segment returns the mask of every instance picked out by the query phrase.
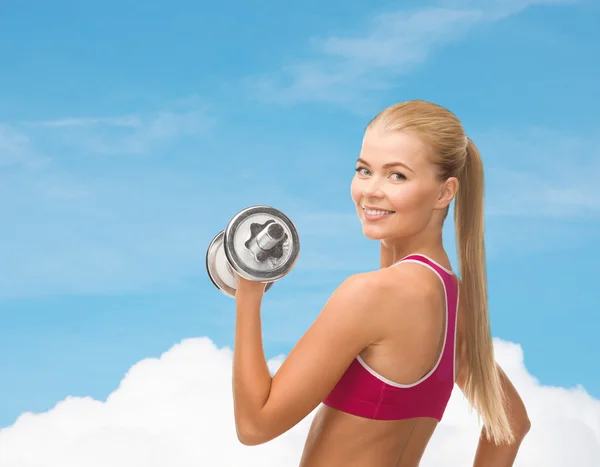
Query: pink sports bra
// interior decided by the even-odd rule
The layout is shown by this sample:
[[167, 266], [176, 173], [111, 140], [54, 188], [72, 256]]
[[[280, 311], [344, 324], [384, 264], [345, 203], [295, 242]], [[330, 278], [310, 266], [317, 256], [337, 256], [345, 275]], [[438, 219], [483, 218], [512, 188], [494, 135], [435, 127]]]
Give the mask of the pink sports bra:
[[422, 417], [432, 418], [441, 421], [455, 383], [455, 356], [456, 322], [458, 306], [458, 281], [454, 273], [424, 255], [412, 254], [393, 264], [393, 266], [402, 262], [417, 262], [429, 268], [438, 275], [445, 289], [446, 305], [446, 330], [443, 349], [434, 368], [414, 384], [400, 384], [389, 380], [376, 372], [358, 355], [331, 392], [322, 403], [328, 406], [355, 415], [367, 418], [382, 420], [398, 420]]

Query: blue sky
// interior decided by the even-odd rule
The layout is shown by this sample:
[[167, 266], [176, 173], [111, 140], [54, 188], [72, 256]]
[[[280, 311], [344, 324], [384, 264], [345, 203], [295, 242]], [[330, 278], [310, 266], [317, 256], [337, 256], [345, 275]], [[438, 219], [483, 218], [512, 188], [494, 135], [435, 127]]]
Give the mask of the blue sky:
[[[217, 292], [205, 275], [204, 254], [210, 240], [238, 210], [253, 204], [269, 204], [285, 211], [299, 227], [303, 247], [297, 267], [266, 294], [264, 313], [265, 348], [269, 357], [287, 353], [309, 325], [336, 286], [349, 274], [378, 267], [378, 245], [363, 238], [350, 201], [349, 186], [364, 126], [375, 113], [393, 102], [416, 98], [434, 101], [455, 111], [483, 153], [487, 176], [486, 227], [493, 335], [522, 345], [527, 368], [542, 384], [570, 387], [581, 385], [594, 397], [600, 397], [600, 376], [589, 368], [597, 367], [600, 300], [596, 284], [600, 227], [600, 140], [598, 136], [600, 63], [596, 58], [600, 7], [589, 0], [440, 1], [436, 3], [371, 1], [291, 2], [216, 2], [107, 0], [100, 2], [15, 2], [4, 6], [0, 21], [0, 217], [0, 427], [11, 425], [20, 413], [46, 411], [69, 395], [106, 398], [136, 361], [159, 355], [186, 337], [209, 336], [218, 346], [233, 345], [233, 301]], [[451, 221], [446, 228], [447, 249], [455, 260]]]

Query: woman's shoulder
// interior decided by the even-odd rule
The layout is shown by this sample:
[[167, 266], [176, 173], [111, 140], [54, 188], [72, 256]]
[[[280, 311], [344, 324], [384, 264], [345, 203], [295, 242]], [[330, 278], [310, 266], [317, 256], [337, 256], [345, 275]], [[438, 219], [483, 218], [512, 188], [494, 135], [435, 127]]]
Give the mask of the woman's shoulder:
[[389, 309], [396, 313], [398, 312], [398, 303], [404, 304], [403, 309], [411, 309], [410, 304], [422, 305], [425, 300], [439, 300], [441, 288], [439, 277], [428, 268], [413, 262], [402, 262], [389, 267], [374, 270], [355, 273], [347, 277], [338, 287], [334, 294], [347, 300], [354, 300], [361, 296], [369, 299], [374, 306], [381, 310]]
[[406, 262], [397, 264], [393, 266], [355, 274], [347, 278], [349, 289], [357, 289], [369, 290], [371, 297], [377, 297], [377, 308], [381, 313], [390, 312], [396, 314], [400, 312], [418, 309], [426, 302], [432, 300], [439, 301], [441, 288], [439, 278], [428, 269], [418, 264]]
[[392, 290], [405, 296], [423, 297], [433, 295], [439, 293], [440, 278], [430, 268], [424, 267], [421, 263], [405, 261], [393, 265], [373, 272], [375, 280], [381, 283], [381, 287]]
[[387, 342], [408, 342], [420, 336], [417, 340], [422, 341], [423, 336], [438, 333], [440, 328], [443, 324], [439, 310], [443, 309], [444, 299], [444, 289], [438, 276], [429, 269], [419, 264], [405, 262], [389, 267], [364, 273], [358, 275], [363, 283], [369, 282], [373, 285], [364, 287], [375, 291], [376, 299], [371, 302], [372, 306], [369, 315], [379, 328], [381, 339], [376, 343]]

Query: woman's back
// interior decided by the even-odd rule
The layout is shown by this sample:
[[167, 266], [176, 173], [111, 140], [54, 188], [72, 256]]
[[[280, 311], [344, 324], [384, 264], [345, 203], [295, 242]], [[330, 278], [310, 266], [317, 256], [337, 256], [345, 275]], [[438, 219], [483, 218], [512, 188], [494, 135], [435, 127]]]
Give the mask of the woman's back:
[[335, 467], [339, 466], [358, 467], [413, 467], [418, 466], [427, 444], [437, 425], [437, 421], [433, 419], [416, 419], [397, 421], [383, 421], [361, 418], [323, 406], [319, 410], [313, 421], [305, 446], [300, 467]]
[[[448, 401], [455, 379], [455, 328], [457, 312], [458, 280], [451, 271], [427, 257], [411, 255], [403, 261], [377, 272], [382, 280], [389, 283], [387, 297], [389, 305], [372, 313], [386, 313], [381, 322], [387, 323], [383, 340], [363, 350], [318, 411], [310, 429], [301, 463], [301, 467], [334, 466], [417, 466]], [[404, 280], [410, 275], [412, 284], [418, 284], [413, 293], [414, 297], [407, 304]]]

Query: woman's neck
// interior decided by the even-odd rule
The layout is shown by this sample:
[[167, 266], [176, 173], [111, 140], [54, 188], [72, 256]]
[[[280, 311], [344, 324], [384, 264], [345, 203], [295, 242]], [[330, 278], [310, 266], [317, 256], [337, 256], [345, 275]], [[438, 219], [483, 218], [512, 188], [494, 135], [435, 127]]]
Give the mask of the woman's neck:
[[433, 257], [440, 255], [446, 256], [443, 246], [443, 242], [440, 234], [439, 238], [433, 239], [420, 238], [421, 241], [411, 241], [406, 239], [390, 240], [380, 240], [380, 268], [385, 268], [390, 266], [411, 254], [420, 253]]

